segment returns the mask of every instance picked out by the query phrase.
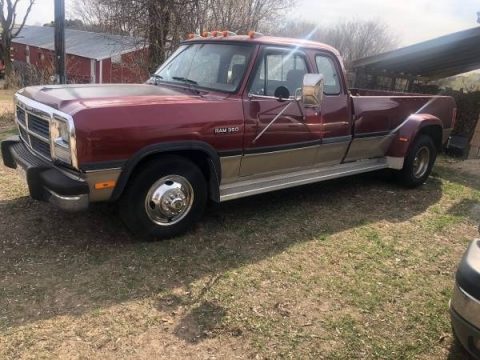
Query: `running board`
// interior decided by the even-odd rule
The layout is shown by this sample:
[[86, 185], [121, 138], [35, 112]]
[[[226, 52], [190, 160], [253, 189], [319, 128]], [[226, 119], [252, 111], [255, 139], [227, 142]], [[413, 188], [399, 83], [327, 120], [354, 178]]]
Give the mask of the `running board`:
[[386, 158], [363, 160], [349, 163], [341, 164], [326, 168], [317, 168], [299, 171], [291, 173], [271, 176], [264, 178], [240, 181], [235, 183], [222, 185], [220, 188], [220, 200], [221, 202], [240, 198], [263, 193], [322, 181], [353, 175], [384, 169], [388, 167]]

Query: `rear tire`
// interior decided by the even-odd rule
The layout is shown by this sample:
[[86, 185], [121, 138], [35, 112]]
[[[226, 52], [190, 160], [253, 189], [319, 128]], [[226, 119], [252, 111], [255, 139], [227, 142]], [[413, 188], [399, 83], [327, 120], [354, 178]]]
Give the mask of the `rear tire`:
[[401, 184], [407, 187], [413, 188], [421, 185], [426, 181], [430, 174], [437, 156], [437, 150], [432, 138], [426, 135], [420, 135], [415, 140], [405, 160], [403, 168], [399, 173], [400, 177], [399, 178]]
[[204, 211], [207, 200], [207, 184], [204, 176], [199, 168], [190, 161], [182, 157], [169, 155], [161, 159], [151, 161], [143, 165], [139, 172], [130, 181], [119, 202], [120, 215], [123, 221], [130, 230], [137, 235], [154, 239], [161, 239], [170, 238], [184, 233], [200, 219]]

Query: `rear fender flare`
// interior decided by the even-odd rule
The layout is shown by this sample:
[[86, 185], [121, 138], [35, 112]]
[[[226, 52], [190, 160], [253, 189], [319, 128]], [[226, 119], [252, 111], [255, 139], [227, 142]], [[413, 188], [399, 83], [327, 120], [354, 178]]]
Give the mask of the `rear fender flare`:
[[168, 153], [169, 154], [181, 153], [183, 151], [193, 151], [198, 152], [206, 157], [208, 165], [208, 179], [209, 197], [214, 201], [219, 202], [220, 197], [219, 190], [221, 179], [221, 164], [218, 154], [212, 146], [205, 142], [191, 140], [193, 141], [171, 142], [165, 142], [157, 144], [148, 145], [134, 154], [124, 165], [110, 200], [114, 201], [119, 199], [135, 169], [141, 162], [149, 157]]
[[412, 114], [396, 128], [391, 132], [394, 136], [386, 155], [390, 157], [401, 158], [405, 158], [410, 150], [416, 137], [421, 131], [423, 129], [429, 126], [439, 127], [440, 131], [443, 128], [441, 120], [436, 116], [429, 114]]

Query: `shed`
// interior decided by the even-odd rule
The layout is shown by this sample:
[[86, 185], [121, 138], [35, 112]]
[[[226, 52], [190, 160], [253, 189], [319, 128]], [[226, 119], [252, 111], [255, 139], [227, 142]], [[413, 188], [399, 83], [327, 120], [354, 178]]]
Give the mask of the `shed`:
[[[67, 81], [75, 83], [112, 83], [119, 82], [124, 83], [145, 81], [149, 74], [145, 71], [148, 52], [148, 44], [141, 38], [69, 29], [65, 29]], [[12, 43], [14, 61], [21, 62], [32, 65], [39, 71], [54, 74], [54, 28], [50, 26], [30, 26], [26, 25]]]

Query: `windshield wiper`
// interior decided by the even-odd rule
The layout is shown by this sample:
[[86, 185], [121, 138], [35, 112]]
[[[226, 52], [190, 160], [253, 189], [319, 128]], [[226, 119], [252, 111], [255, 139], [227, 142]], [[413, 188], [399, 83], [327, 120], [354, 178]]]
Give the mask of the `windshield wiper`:
[[190, 84], [194, 85], [198, 85], [198, 82], [184, 77], [179, 77], [173, 76], [172, 79], [175, 80]]

